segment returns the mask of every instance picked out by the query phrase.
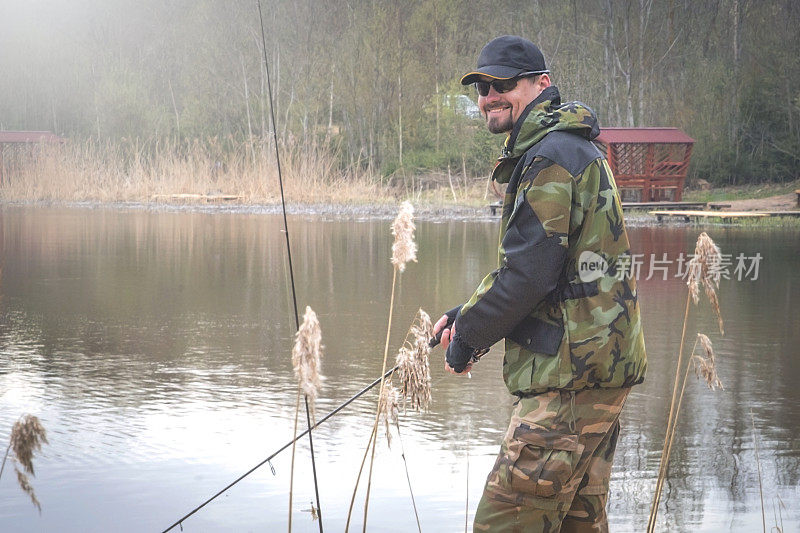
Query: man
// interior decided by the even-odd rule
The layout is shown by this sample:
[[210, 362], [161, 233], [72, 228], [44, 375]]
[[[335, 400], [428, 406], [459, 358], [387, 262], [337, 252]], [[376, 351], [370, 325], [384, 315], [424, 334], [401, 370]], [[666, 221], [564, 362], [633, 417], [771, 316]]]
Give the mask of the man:
[[462, 84], [475, 84], [479, 95], [478, 105], [490, 131], [508, 135], [491, 179], [507, 184], [500, 231], [499, 268], [486, 276], [468, 302], [448, 312], [434, 327], [446, 351], [446, 370], [465, 375], [493, 343], [505, 338], [503, 374], [508, 390], [519, 398], [495, 465], [489, 476], [475, 517], [474, 531], [564, 532], [607, 531], [606, 505], [612, 460], [619, 431], [618, 416], [631, 387], [643, 381], [646, 361], [635, 282], [623, 268], [630, 263], [630, 251], [617, 190], [609, 165], [591, 141], [600, 131], [593, 111], [579, 102], [561, 104], [558, 90], [551, 83], [543, 56], [534, 43], [520, 37], [503, 36], [490, 41], [479, 54], [478, 69], [463, 76]]

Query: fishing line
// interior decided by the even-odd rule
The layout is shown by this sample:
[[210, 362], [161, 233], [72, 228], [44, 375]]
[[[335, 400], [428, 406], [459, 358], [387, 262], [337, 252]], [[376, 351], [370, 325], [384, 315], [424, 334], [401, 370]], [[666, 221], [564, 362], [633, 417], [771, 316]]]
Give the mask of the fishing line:
[[[166, 533], [180, 524], [198, 511], [265, 464], [269, 463], [272, 469], [271, 460], [288, 448], [294, 443], [338, 413], [357, 399], [380, 383], [382, 379], [386, 379], [393, 373], [399, 369], [397, 365], [390, 369], [381, 377], [376, 378], [374, 381], [321, 418], [310, 428], [297, 435], [294, 439], [288, 442], [229, 484], [188, 513], [179, 519], [162, 532]], [[432, 382], [432, 386], [437, 384], [449, 377], [445, 375]], [[271, 473], [275, 474], [274, 467]]]
[[[182, 525], [182, 522], [191, 516], [256, 470], [262, 466], [268, 463], [279, 454], [291, 446], [295, 442], [302, 438], [312, 430], [316, 428], [374, 387], [387, 377], [398, 369], [397, 365], [385, 373], [383, 376], [376, 379], [370, 384], [320, 419], [309, 429], [305, 430], [265, 459], [246, 472], [191, 511], [179, 519], [162, 532], [165, 533], [177, 526]], [[273, 467], [272, 473], [275, 474]]]

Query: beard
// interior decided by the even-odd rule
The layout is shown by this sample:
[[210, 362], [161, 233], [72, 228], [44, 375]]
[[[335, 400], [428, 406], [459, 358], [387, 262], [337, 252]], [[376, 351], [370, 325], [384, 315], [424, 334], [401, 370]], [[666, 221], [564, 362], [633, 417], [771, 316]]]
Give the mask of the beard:
[[513, 123], [510, 116], [503, 118], [496, 118], [487, 120], [487, 127], [490, 133], [494, 134], [503, 133], [511, 131], [513, 127]]
[[493, 115], [487, 110], [486, 116], [487, 128], [491, 134], [495, 134], [508, 132], [512, 130], [513, 124], [511, 109], [510, 107], [507, 112], [499, 115]]

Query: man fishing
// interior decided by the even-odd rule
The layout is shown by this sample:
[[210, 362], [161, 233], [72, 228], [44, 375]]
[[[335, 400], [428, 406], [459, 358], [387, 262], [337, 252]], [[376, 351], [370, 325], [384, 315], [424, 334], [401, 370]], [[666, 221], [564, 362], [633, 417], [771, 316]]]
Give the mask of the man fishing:
[[503, 374], [508, 390], [518, 398], [495, 465], [489, 475], [475, 516], [474, 531], [559, 532], [608, 531], [606, 509], [612, 461], [619, 432], [619, 414], [631, 387], [644, 381], [646, 359], [635, 280], [626, 272], [630, 251], [617, 189], [608, 162], [590, 141], [600, 133], [595, 113], [580, 102], [561, 103], [559, 92], [551, 82], [542, 53], [533, 43], [518, 36], [499, 36], [481, 50], [477, 69], [463, 76], [460, 83], [477, 87], [479, 107], [490, 132], [507, 134], [502, 152], [491, 178], [507, 185], [500, 229], [499, 268], [486, 276], [468, 301], [441, 317], [434, 329], [446, 351], [446, 370], [463, 376], [494, 343], [505, 339]]

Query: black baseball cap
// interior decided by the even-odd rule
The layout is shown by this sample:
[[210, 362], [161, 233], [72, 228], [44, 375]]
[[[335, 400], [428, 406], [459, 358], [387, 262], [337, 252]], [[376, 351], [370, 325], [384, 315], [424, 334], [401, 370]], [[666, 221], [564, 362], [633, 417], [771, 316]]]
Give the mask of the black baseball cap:
[[484, 46], [478, 58], [477, 69], [464, 75], [461, 80], [461, 84], [468, 85], [477, 81], [483, 76], [498, 79], [509, 79], [524, 74], [541, 74], [550, 72], [546, 67], [543, 55], [539, 48], [530, 41], [518, 36], [505, 35], [495, 38]]

